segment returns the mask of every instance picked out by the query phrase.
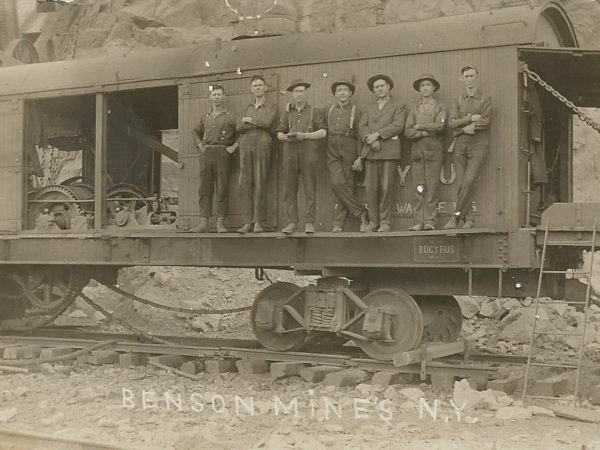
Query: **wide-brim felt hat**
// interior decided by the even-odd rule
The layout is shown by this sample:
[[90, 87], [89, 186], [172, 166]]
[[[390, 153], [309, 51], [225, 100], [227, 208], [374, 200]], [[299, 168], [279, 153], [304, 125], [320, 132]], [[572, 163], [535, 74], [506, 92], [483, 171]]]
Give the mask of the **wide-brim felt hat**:
[[341, 85], [345, 85], [349, 87], [350, 90], [352, 95], [353, 95], [355, 91], [355, 87], [350, 81], [342, 79], [343, 80], [338, 80], [332, 83], [331, 88], [332, 94], [336, 95], [335, 94], [337, 86]]
[[423, 73], [418, 76], [418, 77], [413, 83], [413, 88], [417, 91], [419, 91], [419, 89], [421, 81], [427, 80], [431, 81], [434, 85], [434, 91], [436, 91], [440, 88], [440, 84], [432, 74], [428, 73]]
[[298, 87], [299, 86], [303, 86], [308, 89], [312, 85], [302, 79], [294, 79], [286, 89], [288, 92], [292, 92], [294, 88]]
[[373, 76], [368, 79], [367, 84], [368, 87], [371, 92], [373, 92], [373, 88], [374, 82], [380, 79], [382, 79], [386, 81], [389, 85], [390, 86], [390, 90], [393, 88], [394, 84], [392, 79], [388, 76], [384, 74], [379, 74]]

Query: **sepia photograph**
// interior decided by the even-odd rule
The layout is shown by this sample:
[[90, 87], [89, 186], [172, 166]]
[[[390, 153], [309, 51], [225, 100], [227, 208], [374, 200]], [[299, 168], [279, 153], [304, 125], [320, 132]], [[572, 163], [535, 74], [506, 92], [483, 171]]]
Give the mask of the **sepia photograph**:
[[600, 0], [0, 0], [0, 450], [278, 450], [283, 449], [600, 450]]

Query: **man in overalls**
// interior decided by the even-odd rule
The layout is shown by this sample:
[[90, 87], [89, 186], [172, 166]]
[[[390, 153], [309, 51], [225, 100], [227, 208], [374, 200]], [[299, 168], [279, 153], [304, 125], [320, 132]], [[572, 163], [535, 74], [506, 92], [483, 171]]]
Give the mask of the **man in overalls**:
[[241, 205], [242, 227], [236, 230], [240, 233], [259, 232], [265, 231], [263, 225], [267, 212], [267, 193], [272, 141], [271, 134], [276, 126], [277, 104], [266, 102], [267, 83], [261, 75], [254, 75], [251, 79], [251, 91], [253, 98], [253, 102], [245, 107], [242, 118], [238, 121], [237, 129], [240, 134], [240, 161], [239, 194]]
[[228, 206], [228, 194], [231, 163], [231, 156], [239, 146], [236, 140], [236, 120], [223, 106], [224, 96], [224, 88], [219, 85], [210, 85], [209, 99], [212, 111], [203, 116], [197, 128], [193, 130], [200, 153], [200, 176], [199, 191], [200, 223], [189, 231], [194, 232], [207, 232], [212, 209], [213, 192], [215, 192], [217, 199], [215, 212], [217, 217], [216, 228], [218, 233], [227, 232], [224, 222]]
[[355, 93], [355, 86], [346, 80], [338, 80], [331, 85], [331, 90], [337, 101], [328, 108], [326, 120], [327, 126], [327, 163], [333, 190], [337, 199], [333, 229], [334, 233], [342, 232], [346, 220], [349, 215], [360, 218], [361, 226], [361, 231], [365, 231], [369, 223], [366, 208], [357, 198], [354, 192], [354, 179], [352, 166], [360, 152], [361, 144], [358, 134], [358, 125], [361, 114], [359, 110], [350, 98]]
[[281, 231], [286, 234], [290, 234], [294, 232], [299, 221], [297, 195], [298, 197], [299, 179], [301, 177], [305, 198], [305, 233], [314, 233], [315, 229], [314, 225], [316, 212], [316, 205], [315, 201], [318, 169], [318, 140], [326, 137], [326, 131], [322, 111], [306, 103], [306, 91], [311, 85], [303, 80], [298, 79], [293, 81], [287, 89], [292, 95], [293, 101], [287, 105], [285, 110], [281, 116], [278, 132], [278, 139], [282, 141], [283, 201], [284, 214], [286, 226]]
[[438, 193], [440, 182], [440, 176], [444, 153], [442, 134], [447, 118], [447, 111], [445, 105], [437, 100], [432, 94], [441, 87], [433, 75], [426, 73], [421, 75], [413, 82], [413, 88], [421, 94], [420, 101], [409, 110], [405, 131], [406, 138], [412, 142], [411, 157], [412, 170], [416, 193], [416, 205], [414, 210], [415, 224], [408, 229], [412, 231], [434, 230], [438, 203]]

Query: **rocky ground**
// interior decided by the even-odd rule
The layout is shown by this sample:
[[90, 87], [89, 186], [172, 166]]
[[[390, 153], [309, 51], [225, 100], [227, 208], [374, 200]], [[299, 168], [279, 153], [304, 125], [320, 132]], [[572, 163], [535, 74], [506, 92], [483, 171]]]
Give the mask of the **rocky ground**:
[[[413, 378], [404, 378], [391, 387], [378, 387], [367, 380], [353, 387], [337, 387], [310, 383], [299, 377], [272, 379], [269, 374], [245, 375], [234, 373], [215, 375], [200, 373], [200, 383], [151, 367], [123, 369], [113, 366], [93, 366], [75, 362], [43, 366], [40, 373], [0, 376], [0, 423], [7, 428], [95, 440], [137, 449], [280, 448], [324, 449], [331, 448], [548, 449], [600, 449], [599, 424], [555, 418], [549, 409], [522, 406], [519, 390], [511, 395], [489, 389], [476, 391], [464, 380], [445, 390], [438, 390]], [[187, 307], [224, 308], [250, 304], [255, 294], [270, 282], [255, 280], [251, 270], [152, 267], [128, 269], [120, 273], [119, 286], [131, 293], [166, 304]], [[532, 300], [460, 297], [465, 322], [463, 334], [475, 338], [479, 349], [502, 353], [523, 354], [528, 350], [530, 324], [533, 314]], [[153, 334], [181, 334], [216, 337], [251, 337], [247, 313], [224, 316], [196, 316], [158, 311], [124, 301], [103, 286], [91, 285], [85, 289], [86, 294], [126, 321]], [[600, 421], [600, 308], [592, 306], [588, 327], [581, 404], [576, 410], [567, 408], [569, 401], [537, 404]], [[560, 304], [544, 307], [539, 313], [540, 327], [568, 331], [582, 325], [582, 313]], [[570, 337], [560, 336], [540, 341], [538, 354], [546, 358], [574, 357], [577, 346]], [[78, 302], [69, 313], [76, 319], [99, 316], [87, 305]], [[312, 280], [295, 277], [289, 272], [269, 271], [271, 279], [306, 284]], [[523, 366], [504, 365], [499, 368], [499, 377], [522, 376]], [[285, 414], [275, 395], [286, 405], [296, 397], [299, 413]], [[104, 330], [121, 329], [104, 318], [95, 327]], [[535, 377], [541, 379], [557, 373], [548, 369], [537, 372]], [[341, 419], [333, 411], [326, 397], [343, 412]], [[569, 374], [568, 383], [571, 390], [575, 376]], [[247, 412], [253, 402], [255, 413]]]

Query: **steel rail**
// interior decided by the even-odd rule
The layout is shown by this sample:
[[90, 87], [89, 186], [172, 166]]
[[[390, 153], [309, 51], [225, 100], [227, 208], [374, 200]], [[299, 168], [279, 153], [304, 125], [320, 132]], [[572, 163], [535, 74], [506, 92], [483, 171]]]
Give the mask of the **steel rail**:
[[[163, 354], [208, 358], [212, 357], [238, 359], [246, 358], [251, 359], [261, 359], [269, 361], [279, 361], [296, 362], [319, 365], [330, 365], [356, 368], [371, 371], [384, 371], [408, 373], [422, 373], [423, 367], [417, 364], [401, 367], [395, 367], [392, 362], [361, 358], [356, 358], [350, 355], [292, 352], [279, 352], [262, 349], [222, 347], [203, 347], [168, 344], [162, 344], [131, 342], [118, 342], [112, 345], [113, 350], [123, 352], [154, 354], [158, 355]], [[463, 377], [484, 376], [492, 376], [497, 372], [497, 368], [468, 365], [434, 362], [426, 362], [425, 369], [425, 374], [444, 373]], [[93, 340], [53, 338], [11, 336], [0, 336], [0, 341], [50, 347], [75, 348], [84, 348], [97, 342]]]
[[2, 427], [0, 430], [0, 448], [11, 448], [25, 450], [43, 449], [48, 450], [54, 449], [59, 450], [125, 450], [128, 448], [91, 441], [62, 438], [50, 435], [18, 431]]

